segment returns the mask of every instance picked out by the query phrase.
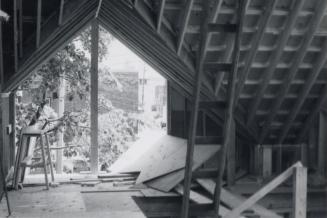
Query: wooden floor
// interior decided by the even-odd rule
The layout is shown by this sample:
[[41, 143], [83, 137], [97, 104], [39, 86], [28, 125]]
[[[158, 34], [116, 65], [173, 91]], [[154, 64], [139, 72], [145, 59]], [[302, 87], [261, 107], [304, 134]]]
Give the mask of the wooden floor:
[[[33, 187], [25, 188], [22, 190], [9, 192], [10, 202], [14, 214], [10, 217], [29, 218], [35, 217], [60, 218], [65, 217], [69, 218], [80, 217], [101, 217], [120, 218], [124, 217], [137, 218], [146, 218], [132, 199], [132, 196], [143, 196], [141, 192], [136, 191], [126, 192], [107, 192], [85, 193], [81, 193], [81, 191], [97, 191], [113, 189], [112, 185], [108, 183], [104, 183], [91, 188], [89, 187], [82, 187], [79, 185], [62, 185], [56, 188], [52, 188], [48, 191], [44, 190], [43, 187]], [[0, 202], [0, 217], [6, 217], [7, 213], [5, 201]], [[120, 190], [125, 187], [119, 187]]]

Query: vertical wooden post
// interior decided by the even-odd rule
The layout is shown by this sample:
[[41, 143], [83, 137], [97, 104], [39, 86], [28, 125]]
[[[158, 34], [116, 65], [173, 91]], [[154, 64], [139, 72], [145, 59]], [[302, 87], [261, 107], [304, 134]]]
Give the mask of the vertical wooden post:
[[91, 108], [91, 156], [90, 154], [91, 161], [90, 159], [91, 165], [91, 172], [97, 175], [99, 166], [98, 157], [98, 51], [99, 33], [99, 29], [98, 22], [95, 18], [92, 23], [91, 34]]
[[327, 157], [326, 159], [327, 145], [327, 116], [325, 112], [323, 111], [321, 111], [319, 115], [319, 119], [318, 146], [318, 171], [320, 175], [324, 177], [326, 174], [326, 167], [327, 161], [326, 163]]
[[264, 178], [267, 178], [271, 176], [272, 172], [272, 150], [271, 146], [263, 146], [263, 154], [262, 152], [263, 158], [263, 169], [262, 174]]
[[307, 143], [303, 143], [300, 145], [301, 153], [301, 160], [302, 164], [306, 167], [308, 166], [308, 145]]
[[36, 48], [39, 48], [40, 43], [41, 27], [41, 23], [42, 7], [42, 0], [38, 0], [37, 3], [37, 15], [36, 32]]
[[277, 154], [276, 165], [276, 169], [277, 173], [281, 173], [282, 171], [282, 145], [278, 145], [277, 150]]
[[300, 166], [296, 166], [294, 170], [293, 181], [293, 212], [292, 217], [295, 218], [306, 218], [307, 204], [307, 168]]
[[254, 149], [254, 169], [255, 173], [257, 176], [261, 176], [261, 172], [262, 160], [261, 162], [262, 158], [262, 150], [260, 145], [256, 145]]
[[18, 49], [17, 45], [18, 41], [17, 26], [17, 0], [13, 0], [13, 15], [14, 13], [13, 20], [14, 25], [13, 23], [14, 41], [13, 39], [14, 43], [14, 71], [17, 72], [18, 68]]
[[15, 157], [16, 139], [16, 106], [15, 102], [16, 94], [15, 92], [12, 92], [9, 97], [9, 122], [11, 126], [10, 141], [9, 139], [10, 143], [10, 166], [13, 166], [15, 161]]
[[2, 133], [1, 131], [2, 138], [2, 143], [1, 141], [2, 147], [2, 158], [4, 166], [3, 169], [5, 170], [5, 174], [6, 173], [9, 167], [10, 161], [10, 139], [9, 125], [10, 125], [9, 118], [10, 111], [9, 106], [9, 99], [10, 93], [1, 93], [1, 109], [2, 119], [1, 117], [2, 123]]
[[64, 2], [64, 0], [61, 0], [60, 3], [59, 16], [58, 20], [58, 24], [59, 26], [62, 25], [63, 17]]
[[22, 58], [23, 56], [23, 0], [19, 0], [18, 6], [19, 10], [19, 20], [18, 18], [19, 24], [19, 57]]
[[171, 90], [171, 86], [169, 81], [167, 79], [166, 85], [167, 83], [167, 134], [171, 134], [171, 118], [172, 108], [171, 97], [172, 99], [171, 94], [172, 94]]
[[[4, 80], [4, 76], [3, 61], [3, 51], [2, 36], [2, 23], [0, 20], [0, 88], [3, 87]], [[0, 1], [0, 9], [2, 8], [1, 4], [1, 0]], [[1, 93], [1, 88], [0, 91]]]
[[227, 182], [228, 186], [231, 186], [235, 184], [235, 172], [236, 164], [235, 160], [236, 156], [235, 151], [236, 153], [236, 138], [235, 125], [235, 121], [233, 121], [231, 125], [230, 136], [230, 142], [228, 147], [227, 162]]

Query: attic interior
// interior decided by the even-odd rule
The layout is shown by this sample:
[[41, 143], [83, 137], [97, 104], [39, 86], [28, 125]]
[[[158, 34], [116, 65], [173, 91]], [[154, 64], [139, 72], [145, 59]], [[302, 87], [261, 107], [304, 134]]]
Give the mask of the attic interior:
[[[177, 217], [187, 218], [192, 217], [327, 217], [326, 204], [327, 88], [327, 33], [326, 0], [126, 0], [122, 1], [108, 0], [58, 0], [46, 1], [0, 0], [0, 21], [1, 135], [0, 153], [3, 172], [0, 176], [1, 191], [0, 216], [6, 216], [10, 209], [13, 217]], [[42, 145], [42, 138], [47, 136], [47, 130], [23, 132], [20, 141], [24, 136], [40, 138], [43, 157], [45, 182], [40, 186], [19, 188], [24, 172], [19, 164], [25, 143], [15, 141], [15, 97], [17, 89], [25, 79], [84, 29], [91, 25], [91, 172], [93, 177], [87, 181], [54, 182], [51, 177], [51, 164], [47, 167], [45, 155], [50, 149]], [[132, 149], [122, 156], [131, 164], [118, 172], [101, 175], [98, 168], [98, 136], [97, 92], [92, 91], [92, 87], [97, 87], [99, 25], [111, 33], [168, 80], [167, 97], [167, 125], [168, 135], [134, 148], [138, 150], [147, 147], [147, 151], [138, 155]], [[11, 170], [14, 169], [12, 180], [6, 181]]]

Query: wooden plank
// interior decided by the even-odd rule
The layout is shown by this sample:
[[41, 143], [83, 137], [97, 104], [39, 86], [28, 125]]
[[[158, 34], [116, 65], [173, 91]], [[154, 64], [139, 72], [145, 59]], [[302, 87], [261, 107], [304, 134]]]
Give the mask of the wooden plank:
[[60, 0], [60, 7], [59, 12], [58, 25], [62, 25], [63, 19], [63, 14], [64, 8], [65, 0]]
[[293, 184], [293, 210], [292, 217], [295, 218], [306, 218], [307, 216], [307, 168], [299, 166], [294, 167]]
[[[234, 208], [241, 204], [246, 200], [245, 198], [240, 195], [231, 192], [223, 188], [221, 194], [221, 199], [224, 204], [231, 208]], [[281, 218], [280, 216], [273, 212], [258, 204], [254, 204], [250, 209], [255, 213], [263, 217], [276, 218]], [[213, 195], [214, 194], [215, 184], [213, 180], [207, 179], [197, 179], [197, 182], [206, 190], [211, 194]]]
[[97, 20], [93, 20], [92, 24], [91, 33], [91, 106], [90, 104], [91, 112], [91, 152], [90, 156], [91, 168], [91, 172], [95, 174], [98, 173], [99, 162], [98, 157], [98, 54], [99, 32], [99, 25]]
[[[269, 113], [268, 122], [271, 122], [277, 113], [286, 95], [289, 91], [290, 85], [295, 77], [296, 74], [310, 46], [316, 32], [323, 18], [327, 3], [325, 0], [321, 0], [318, 5], [308, 27], [309, 28], [305, 37], [303, 41], [292, 62], [292, 65], [285, 79], [275, 100]], [[253, 120], [255, 116], [258, 106], [252, 103], [249, 110], [249, 117], [248, 115], [247, 125], [249, 125]]]
[[227, 185], [230, 186], [234, 185], [235, 183], [236, 164], [236, 138], [235, 121], [233, 121], [231, 125], [230, 136], [230, 142], [228, 146], [227, 153], [227, 165], [226, 169], [227, 175]]
[[[181, 169], [179, 170], [160, 177], [144, 183], [146, 184], [146, 185], [153, 188], [164, 192], [168, 192], [170, 191], [185, 178], [185, 169]], [[200, 166], [212, 157], [217, 152], [208, 152], [204, 155], [199, 151], [202, 151], [197, 149], [203, 146], [195, 146], [194, 159], [194, 161], [192, 167], [192, 171], [193, 171], [197, 170]], [[213, 146], [216, 147], [217, 149], [217, 146]]]
[[[297, 21], [297, 17], [303, 6], [305, 1], [303, 0], [298, 0], [300, 1], [296, 1], [291, 13], [287, 20], [286, 24], [285, 25], [285, 30], [279, 38], [278, 40], [278, 44], [275, 52], [273, 54], [272, 52], [271, 60], [269, 65], [263, 73], [263, 78], [258, 90], [256, 92], [256, 96], [253, 101], [252, 106], [253, 104], [253, 110], [257, 110], [257, 108], [265, 92], [267, 87], [269, 84], [269, 82], [273, 76], [274, 72], [282, 54], [283, 54], [284, 48], [287, 44], [291, 31], [295, 25]], [[264, 139], [269, 131], [271, 123], [265, 122], [263, 129], [263, 134], [260, 135], [259, 144], [262, 144]]]
[[324, 179], [326, 175], [327, 157], [326, 159], [327, 145], [327, 114], [324, 112], [320, 112], [319, 114], [318, 141], [318, 148], [317, 146], [318, 152], [317, 151], [318, 157], [318, 172]]
[[242, 212], [251, 207], [258, 201], [263, 198], [263, 197], [285, 181], [290, 177], [293, 175], [294, 168], [297, 167], [302, 167], [301, 163], [299, 162], [289, 168], [281, 174], [267, 184], [250, 197], [245, 201], [241, 204], [232, 210], [232, 212], [228, 214], [225, 218], [233, 218], [240, 215]]
[[236, 93], [236, 105], [240, 94], [241, 93], [246, 80], [258, 50], [261, 40], [264, 36], [265, 30], [276, 5], [278, 1], [276, 0], [271, 0], [270, 2], [269, 0], [266, 8], [265, 11], [260, 18], [260, 21], [256, 33], [251, 42], [251, 49], [247, 55], [246, 54], [245, 65], [241, 73], [240, 74], [239, 82]]
[[[327, 60], [327, 41], [326, 41], [323, 46], [322, 52], [321, 53], [316, 63], [315, 64], [313, 69], [306, 79], [306, 83], [304, 85], [297, 99], [297, 100], [293, 106], [289, 115], [285, 123], [285, 125], [278, 139], [278, 144], [282, 144], [282, 143], [286, 137], [291, 127], [293, 122], [297, 116], [304, 102], [310, 91], [317, 79], [321, 71]], [[266, 136], [262, 134], [260, 139], [264, 138]]]
[[37, 15], [36, 32], [36, 48], [39, 48], [40, 44], [41, 31], [42, 11], [42, 0], [38, 0], [37, 3]]
[[238, 68], [238, 63], [240, 55], [241, 36], [243, 25], [245, 18], [245, 14], [246, 10], [247, 0], [242, 1], [240, 0], [238, 2], [238, 15], [237, 22], [239, 26], [236, 34], [234, 51], [232, 59], [233, 64], [231, 72], [228, 77], [227, 100], [227, 108], [225, 114], [225, 120], [223, 130], [223, 136], [224, 142], [222, 146], [220, 159], [219, 166], [219, 173], [216, 180], [216, 183], [214, 199], [214, 205], [215, 209], [219, 214], [220, 198], [223, 175], [224, 173], [226, 161], [227, 150], [230, 143], [230, 139], [231, 134], [232, 124], [234, 121], [235, 99], [237, 78]]
[[160, 31], [162, 23], [162, 18], [163, 20], [165, 6], [166, 0], [161, 0], [160, 4], [159, 9], [157, 20], [157, 32], [160, 33]]
[[181, 14], [180, 15], [180, 19], [179, 32], [177, 44], [177, 54], [180, 55], [181, 53], [182, 47], [184, 40], [189, 19], [190, 18], [193, 5], [194, 0], [187, 0], [186, 2], [185, 0], [185, 5]]
[[263, 153], [262, 151], [263, 159], [263, 170], [262, 174], [264, 178], [269, 178], [272, 174], [272, 148], [270, 147], [263, 146]]
[[[190, 200], [191, 200], [196, 203], [199, 204], [212, 204], [212, 200], [207, 197], [202, 195], [197, 192], [191, 190], [190, 193]], [[183, 195], [184, 192], [182, 191], [184, 190], [183, 185], [179, 184], [174, 188], [175, 191], [181, 195]]]
[[230, 32], [235, 33], [237, 30], [237, 25], [235, 24], [221, 24], [213, 23], [209, 23], [208, 26], [208, 32], [217, 32], [232, 33]]

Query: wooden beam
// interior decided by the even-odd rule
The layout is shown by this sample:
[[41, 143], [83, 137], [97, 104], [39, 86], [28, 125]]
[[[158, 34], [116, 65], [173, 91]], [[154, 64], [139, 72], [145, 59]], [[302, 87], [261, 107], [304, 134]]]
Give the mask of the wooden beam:
[[214, 199], [214, 207], [219, 215], [220, 200], [222, 181], [225, 168], [227, 151], [228, 147], [230, 143], [230, 136], [234, 120], [235, 100], [235, 96], [237, 79], [238, 67], [238, 63], [240, 55], [241, 36], [242, 32], [243, 23], [245, 19], [247, 0], [238, 0], [238, 6], [237, 19], [238, 29], [235, 38], [235, 45], [232, 60], [233, 64], [232, 69], [228, 77], [227, 100], [227, 108], [225, 112], [225, 120], [223, 130], [223, 138], [224, 142], [223, 143], [220, 157], [219, 168], [219, 174], [216, 179], [216, 183]]
[[297, 143], [299, 143], [303, 142], [304, 139], [308, 132], [311, 128], [317, 115], [322, 108], [324, 104], [327, 104], [327, 85], [325, 85], [325, 86], [321, 93], [322, 93], [320, 97], [317, 101], [309, 115], [306, 119], [305, 123], [304, 123], [303, 127], [299, 133], [297, 139], [298, 137]]
[[327, 148], [327, 115], [326, 113], [321, 111], [319, 114], [319, 120], [318, 139], [318, 172], [324, 179], [326, 176], [326, 169], [327, 164], [326, 160], [327, 160], [326, 156]]
[[263, 146], [262, 154], [263, 156], [262, 160], [263, 160], [262, 164], [263, 170], [262, 174], [264, 178], [269, 178], [271, 176], [272, 172], [272, 149], [271, 147], [267, 147]]
[[236, 134], [235, 125], [235, 121], [233, 121], [231, 125], [230, 136], [230, 142], [228, 146], [227, 157], [227, 168], [226, 166], [227, 172], [227, 185], [230, 186], [234, 185], [235, 183], [236, 164]]
[[[314, 37], [314, 35], [317, 30], [322, 19], [323, 18], [327, 3], [325, 0], [321, 0], [317, 7], [316, 12], [313, 16], [310, 23], [309, 28], [302, 44], [298, 51], [297, 51], [293, 61], [289, 72], [283, 82], [279, 92], [274, 103], [273, 104], [268, 117], [267, 122], [271, 122], [274, 118], [278, 111], [289, 90], [291, 84], [307, 52], [308, 48], [309, 48]], [[255, 116], [258, 107], [259, 101], [255, 101], [253, 105], [252, 103], [249, 110], [249, 114], [247, 124], [249, 125], [253, 120]]]
[[293, 206], [292, 217], [295, 218], [306, 218], [307, 216], [307, 168], [299, 166], [297, 166], [292, 170], [294, 171], [293, 180]]
[[[278, 45], [275, 52], [271, 54], [273, 55], [270, 59], [269, 65], [263, 73], [263, 75], [261, 83], [259, 87], [256, 91], [256, 96], [251, 104], [250, 114], [251, 113], [255, 113], [259, 105], [269, 83], [275, 71], [277, 65], [284, 51], [284, 47], [285, 47], [288, 41], [291, 31], [296, 23], [298, 14], [301, 10], [305, 1], [304, 0], [300, 0], [293, 3], [295, 4], [292, 10], [292, 12], [288, 18], [286, 23], [285, 26], [285, 30], [279, 38], [278, 41]], [[263, 129], [264, 132], [268, 131], [270, 127], [270, 123], [268, 120], [266, 123], [265, 121], [265, 126]], [[263, 139], [264, 138], [260, 138], [259, 143], [261, 144]]]
[[302, 167], [302, 165], [298, 162], [289, 168], [273, 180], [267, 184], [250, 197], [237, 207], [233, 209], [231, 213], [230, 213], [225, 217], [223, 218], [234, 218], [239, 216], [242, 212], [251, 207], [258, 201], [263, 198], [263, 197], [285, 181], [290, 177], [293, 175], [294, 168], [297, 167]]
[[37, 15], [36, 32], [36, 48], [39, 48], [40, 44], [41, 27], [42, 11], [42, 0], [38, 0], [37, 3]]
[[[2, 91], [4, 80], [4, 74], [3, 57], [3, 48], [2, 31], [2, 20], [0, 20], [0, 92]], [[0, 11], [2, 8], [2, 0], [0, 0]]]
[[18, 41], [17, 24], [17, 0], [13, 0], [13, 18], [13, 22], [14, 22], [13, 26], [14, 40], [13, 39], [14, 45], [14, 72], [16, 73], [18, 69]]
[[191, 13], [193, 5], [194, 0], [186, 0], [185, 3], [184, 9], [181, 14], [180, 17], [179, 32], [177, 44], [177, 54], [180, 55], [181, 53], [182, 47], [184, 40], [184, 39], [186, 32], [188, 23]]
[[63, 16], [64, 8], [65, 0], [60, 0], [60, 6], [59, 13], [58, 24], [59, 26], [62, 25], [63, 20]]
[[240, 94], [242, 91], [245, 82], [251, 68], [253, 62], [257, 53], [261, 40], [265, 32], [266, 27], [269, 21], [275, 6], [277, 2], [277, 0], [270, 0], [272, 1], [268, 1], [267, 6], [264, 13], [260, 19], [259, 22], [258, 29], [255, 35], [252, 40], [250, 52], [246, 55], [245, 65], [241, 73], [240, 72], [240, 77], [238, 81], [238, 86], [236, 92], [236, 96], [235, 100], [237, 105], [237, 102]]
[[97, 20], [93, 20], [92, 24], [91, 33], [91, 106], [90, 104], [91, 110], [91, 153], [90, 157], [91, 167], [91, 171], [94, 175], [98, 173], [98, 167], [99, 162], [98, 157], [98, 54], [99, 32], [99, 25]]
[[[196, 65], [196, 76], [194, 85], [193, 90], [193, 100], [192, 105], [190, 125], [188, 135], [187, 148], [186, 161], [184, 181], [184, 193], [183, 198], [181, 218], [189, 218], [189, 207], [190, 189], [192, 177], [193, 159], [195, 141], [197, 129], [197, 125], [199, 106], [201, 87], [203, 75], [203, 64], [205, 57], [204, 49], [207, 39], [207, 25], [209, 21], [209, 2], [204, 2], [204, 7], [205, 5], [206, 10], [204, 10], [202, 15], [203, 19], [203, 22], [200, 40], [200, 48], [197, 54]], [[194, 0], [189, 0], [190, 5], [187, 5], [187, 11], [190, 11]], [[184, 17], [183, 20], [187, 20], [189, 19]], [[186, 26], [187, 22], [183, 21]]]
[[[279, 138], [278, 141], [279, 144], [283, 144], [282, 143], [287, 135], [288, 132], [291, 127], [293, 122], [298, 114], [309, 93], [311, 89], [318, 77], [321, 71], [327, 60], [327, 42], [326, 40], [323, 46], [323, 49], [311, 73], [309, 75], [308, 73], [307, 81], [298, 97], [296, 102], [293, 107], [285, 123], [286, 123], [284, 128], [283, 129]], [[260, 141], [266, 135], [262, 135]]]
[[160, 31], [162, 23], [162, 18], [163, 20], [165, 6], [166, 0], [161, 0], [160, 4], [159, 9], [157, 20], [157, 32], [160, 33]]

